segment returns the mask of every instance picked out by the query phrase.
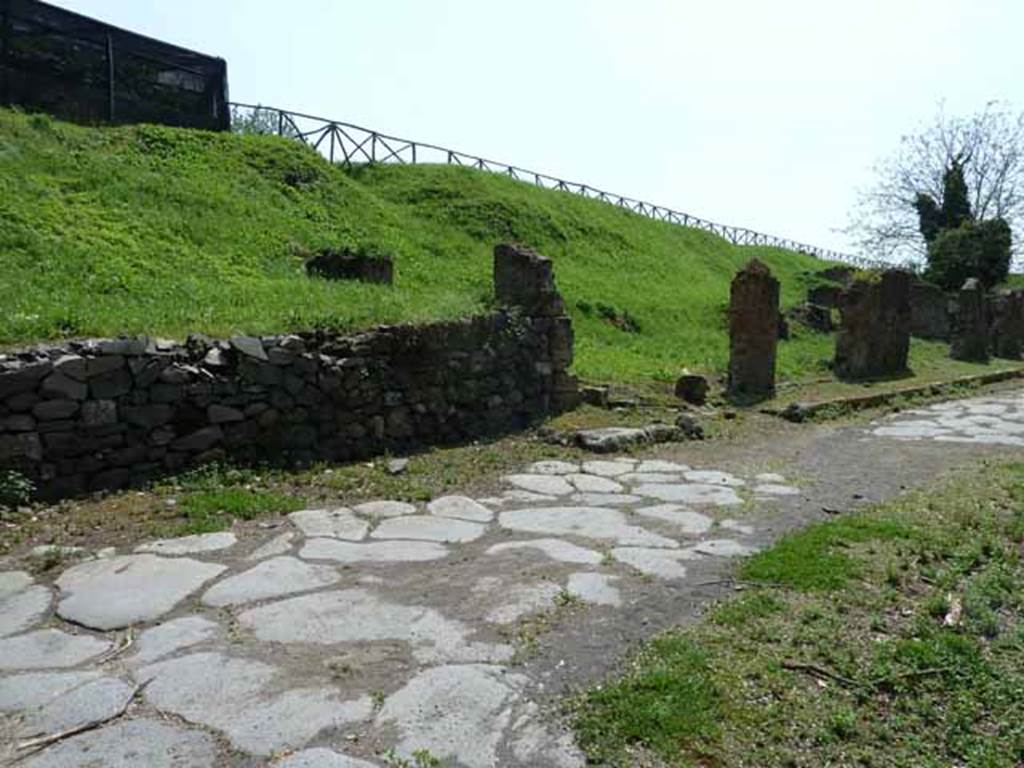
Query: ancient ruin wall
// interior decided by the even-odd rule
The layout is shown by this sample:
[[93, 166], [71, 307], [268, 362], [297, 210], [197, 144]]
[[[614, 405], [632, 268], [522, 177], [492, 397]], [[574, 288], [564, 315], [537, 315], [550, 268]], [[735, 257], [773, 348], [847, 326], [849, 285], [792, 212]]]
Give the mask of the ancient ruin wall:
[[194, 336], [185, 344], [142, 337], [76, 342], [0, 355], [0, 469], [14, 469], [32, 478], [43, 496], [53, 497], [134, 484], [202, 462], [221, 459], [280, 462], [351, 459], [416, 445], [457, 442], [522, 427], [539, 416], [575, 404], [576, 380], [566, 372], [572, 361], [572, 330], [552, 281], [549, 261], [523, 249], [501, 245], [495, 252], [503, 280], [519, 285], [516, 306], [482, 316], [434, 324], [381, 327], [358, 334], [308, 333], [216, 341]]

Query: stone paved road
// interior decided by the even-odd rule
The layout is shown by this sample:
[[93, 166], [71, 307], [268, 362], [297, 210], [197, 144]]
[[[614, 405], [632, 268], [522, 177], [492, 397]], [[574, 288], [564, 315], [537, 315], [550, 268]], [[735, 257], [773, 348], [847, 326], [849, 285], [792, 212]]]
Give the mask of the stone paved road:
[[[709, 600], [721, 594], [729, 560], [763, 547], [781, 532], [859, 499], [883, 498], [996, 450], [1015, 450], [1024, 440], [1024, 396], [1017, 391], [910, 411], [864, 427], [810, 428], [762, 444], [720, 449], [687, 446], [684, 458], [605, 458], [579, 463], [545, 461], [505, 477], [503, 492], [490, 498], [445, 497], [422, 506], [384, 500], [347, 508], [300, 511], [258, 537], [221, 533], [154, 542], [78, 562], [47, 585], [18, 570], [0, 570], [0, 745], [0, 764], [21, 756], [23, 766], [263, 766], [369, 768], [389, 765], [388, 750], [405, 757], [424, 749], [455, 767], [526, 766], [568, 768], [584, 764], [570, 737], [546, 707], [547, 697], [600, 675], [633, 642], [664, 626], [692, 619]], [[18, 743], [100, 721], [106, 723], [40, 750], [14, 750]], [[549, 626], [532, 647], [528, 630]]]

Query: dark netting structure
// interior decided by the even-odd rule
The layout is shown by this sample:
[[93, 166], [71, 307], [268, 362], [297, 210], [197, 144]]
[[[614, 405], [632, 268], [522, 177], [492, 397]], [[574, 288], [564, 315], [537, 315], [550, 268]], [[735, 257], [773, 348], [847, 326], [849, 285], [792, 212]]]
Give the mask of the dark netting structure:
[[153, 123], [217, 130], [230, 128], [226, 61], [136, 34], [36, 0], [0, 0], [0, 99], [3, 103], [81, 123]]

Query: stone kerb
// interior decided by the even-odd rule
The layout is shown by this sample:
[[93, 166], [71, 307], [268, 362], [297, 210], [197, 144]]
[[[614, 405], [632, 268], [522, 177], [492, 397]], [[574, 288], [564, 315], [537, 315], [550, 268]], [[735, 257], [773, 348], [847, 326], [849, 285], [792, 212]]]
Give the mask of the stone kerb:
[[911, 274], [901, 270], [889, 270], [876, 277], [864, 277], [854, 280], [840, 297], [841, 326], [836, 342], [833, 370], [838, 377], [846, 379], [861, 379], [897, 375], [907, 371], [911, 324], [910, 291]]
[[728, 376], [728, 389], [730, 396], [739, 399], [755, 399], [772, 396], [775, 386], [775, 365], [779, 323], [779, 283], [764, 264], [754, 258], [738, 272], [731, 284], [729, 315], [730, 353]]
[[[575, 404], [576, 382], [567, 372], [572, 360], [572, 327], [565, 315], [528, 313], [561, 305], [556, 291], [544, 290], [531, 304], [464, 319], [421, 325], [384, 326], [349, 335], [320, 332], [216, 340], [194, 335], [184, 343], [142, 337], [69, 342], [0, 355], [0, 470], [19, 470], [35, 482], [42, 495], [51, 498], [135, 484], [203, 462], [224, 459], [281, 463], [353, 459], [416, 445], [452, 443], [519, 428], [555, 409]], [[550, 273], [550, 263], [533, 254], [529, 262]]]
[[984, 288], [976, 278], [968, 278], [960, 289], [958, 297], [950, 354], [953, 359], [974, 362], [987, 362], [989, 358], [988, 306]]

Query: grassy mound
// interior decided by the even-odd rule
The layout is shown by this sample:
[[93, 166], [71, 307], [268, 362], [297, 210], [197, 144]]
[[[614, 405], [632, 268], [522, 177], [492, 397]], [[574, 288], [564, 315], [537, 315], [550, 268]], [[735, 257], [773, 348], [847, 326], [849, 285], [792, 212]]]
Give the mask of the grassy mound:
[[[270, 137], [228, 135], [150, 126], [94, 129], [0, 110], [0, 324], [0, 346], [68, 337], [141, 332], [178, 338], [195, 331], [215, 335], [274, 332], [315, 327], [357, 328], [377, 323], [452, 317], [481, 311], [491, 302], [491, 248], [502, 239], [527, 243], [555, 260], [558, 280], [577, 326], [577, 372], [587, 379], [633, 381], [674, 378], [681, 366], [721, 371], [727, 359], [725, 312], [730, 277], [750, 257], [762, 258], [782, 281], [785, 304], [803, 296], [803, 273], [824, 266], [811, 257], [778, 249], [733, 246], [715, 235], [647, 219], [611, 206], [468, 169], [441, 166], [336, 168], [299, 143]], [[396, 258], [396, 283], [391, 288], [308, 279], [303, 268], [305, 257], [327, 246], [380, 250]], [[819, 373], [832, 344], [827, 337], [800, 335], [781, 347], [780, 374], [785, 379]]]

